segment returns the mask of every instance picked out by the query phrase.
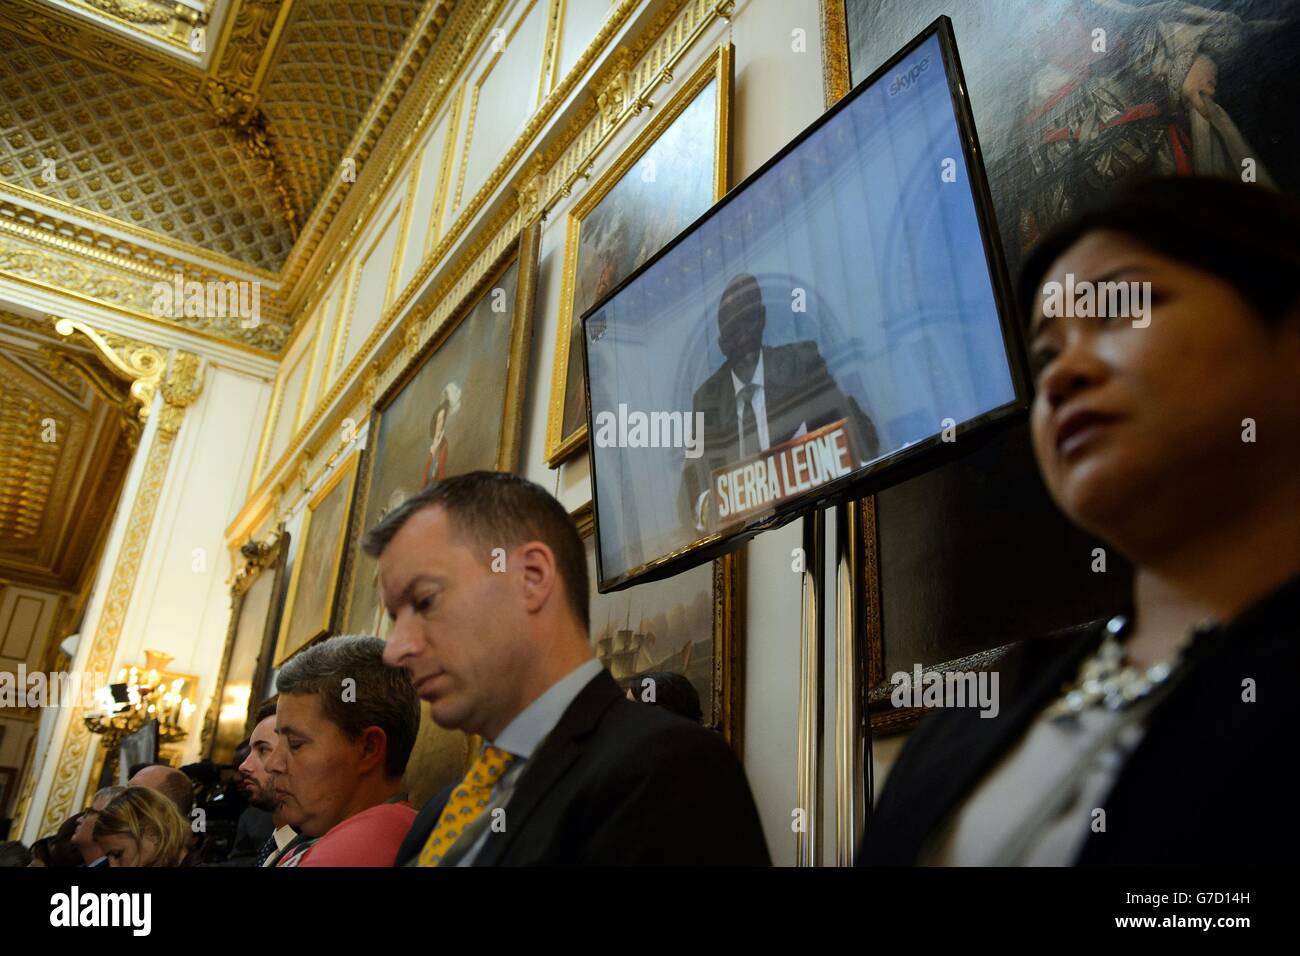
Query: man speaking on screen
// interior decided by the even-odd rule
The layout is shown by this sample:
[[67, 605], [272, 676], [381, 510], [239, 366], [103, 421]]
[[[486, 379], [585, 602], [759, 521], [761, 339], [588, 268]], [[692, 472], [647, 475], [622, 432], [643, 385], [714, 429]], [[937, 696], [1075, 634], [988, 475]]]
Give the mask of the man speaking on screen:
[[[718, 306], [719, 343], [725, 362], [693, 394], [694, 413], [703, 415], [703, 455], [686, 461], [680, 498], [683, 521], [696, 531], [711, 531], [739, 519], [735, 498], [719, 495], [715, 474], [822, 428], [843, 423], [833, 436], [861, 462], [876, 458], [879, 445], [875, 427], [854, 398], [845, 394], [834, 381], [814, 340], [775, 346], [763, 345], [766, 314], [758, 281], [748, 273], [739, 273], [728, 282]], [[758, 478], [769, 468], [776, 474], [776, 464], [759, 461]], [[783, 479], [790, 474], [788, 462], [782, 460]], [[752, 481], [747, 487], [749, 500], [755, 500]], [[789, 497], [773, 491], [768, 500]], [[720, 487], [727, 488], [728, 477], [723, 476]]]

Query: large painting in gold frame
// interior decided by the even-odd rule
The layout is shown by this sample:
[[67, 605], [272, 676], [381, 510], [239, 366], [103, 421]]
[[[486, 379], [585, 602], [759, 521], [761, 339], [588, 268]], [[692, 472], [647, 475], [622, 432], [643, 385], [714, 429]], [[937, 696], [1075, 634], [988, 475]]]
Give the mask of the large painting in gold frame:
[[730, 116], [733, 75], [732, 47], [724, 43], [687, 79], [606, 171], [597, 178], [568, 214], [561, 295], [547, 422], [546, 461], [552, 468], [585, 446], [587, 433], [585, 395], [579, 338], [580, 315], [716, 202], [727, 191], [730, 162]]
[[273, 662], [278, 669], [294, 652], [333, 630], [345, 543], [347, 539], [359, 456], [354, 452], [341, 462], [309, 500], [299, 535], [300, 545], [296, 552]]
[[359, 537], [399, 503], [439, 477], [481, 469], [511, 471], [517, 469], [522, 423], [522, 409], [532, 334], [539, 228], [533, 225], [503, 253], [442, 326], [375, 403], [366, 440], [365, 463], [356, 497], [358, 519], [348, 546], [349, 565], [342, 620], [346, 632], [384, 637], [387, 624], [378, 600], [375, 560], [358, 552]]
[[251, 717], [264, 695], [271, 666], [283, 587], [283, 574], [288, 547], [288, 534], [281, 529], [262, 542], [251, 541], [240, 550], [246, 562], [236, 574], [231, 587], [231, 618], [212, 702], [205, 719], [201, 749], [206, 758], [218, 764], [230, 762], [239, 743], [247, 734]]
[[599, 594], [596, 585], [592, 506], [589, 502], [572, 514], [587, 547], [592, 641], [601, 662], [619, 682], [633, 681], [640, 672], [667, 671], [686, 675], [699, 694], [704, 725], [720, 733], [740, 756], [742, 752], [744, 596], [743, 550], [677, 575], [611, 593]]

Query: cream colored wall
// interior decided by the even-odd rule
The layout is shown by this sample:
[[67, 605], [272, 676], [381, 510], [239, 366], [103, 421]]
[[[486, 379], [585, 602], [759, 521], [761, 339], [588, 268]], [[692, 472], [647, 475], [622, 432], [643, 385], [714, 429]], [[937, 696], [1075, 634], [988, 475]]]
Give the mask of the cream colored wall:
[[[591, 0], [513, 0], [494, 23], [513, 37], [498, 51], [486, 36], [387, 191], [375, 204], [375, 215], [354, 247], [337, 265], [330, 283], [305, 305], [309, 320], [282, 364], [280, 376], [292, 375], [296, 356], [311, 337], [327, 343], [339, 337], [338, 316], [348, 314], [349, 278], [366, 252], [388, 256], [365, 270], [376, 277], [397, 273], [392, 301], [398, 301], [409, 283], [413, 301], [443, 280], [498, 205], [507, 198], [533, 150], [594, 94], [588, 85], [614, 51], [646, 28], [664, 4], [642, 2], [584, 70], [581, 81], [487, 200], [455, 247], [417, 282], [419, 258], [432, 250], [465, 210], [543, 96], [575, 66], [611, 11], [622, 11], [621, 4]], [[775, 862], [793, 863], [798, 698], [801, 577], [791, 570], [791, 551], [802, 543], [798, 522], [747, 545], [744, 759]], [[749, 175], [822, 112], [824, 100], [818, 0], [749, 0], [737, 4], [732, 22], [717, 21], [698, 38], [673, 73], [684, 78], [728, 36], [735, 47], [735, 76], [732, 184]], [[403, 314], [382, 316], [367, 292], [365, 321], [386, 329], [338, 389], [331, 368], [311, 374], [300, 432], [265, 454], [258, 495], [228, 511], [227, 544], [234, 546], [273, 527], [276, 517], [298, 516], [304, 492], [289, 478], [305, 448], [312, 476], [339, 446], [338, 423], [345, 416], [364, 424], [368, 408], [363, 386], [368, 360], [400, 341]], [[546, 422], [560, 302], [566, 212], [585, 188], [580, 180], [571, 197], [556, 204], [543, 224], [536, 315], [522, 437], [521, 470], [574, 509], [591, 498], [584, 455], [552, 471], [544, 462]], [[824, 757], [827, 770], [822, 859], [833, 861], [833, 706], [827, 705]], [[619, 149], [650, 121], [651, 112], [633, 118], [596, 159], [593, 178], [617, 157]], [[375, 240], [391, 213], [394, 225], [406, 221], [406, 242], [393, 241], [381, 252]], [[468, 148], [465, 140], [474, 83], [483, 80]], [[338, 369], [362, 340], [353, 327], [340, 349]], [[554, 2], [564, 4], [553, 36], [545, 21]], [[834, 646], [827, 647], [827, 688], [833, 687]], [[277, 497], [272, 489], [279, 484], [295, 489]], [[670, 85], [658, 89], [656, 100], [672, 95]], [[551, 37], [554, 48], [549, 54], [540, 38]], [[458, 114], [457, 94], [467, 88]]]
[[259, 380], [219, 367], [209, 367], [202, 395], [185, 413], [132, 596], [113, 668], [144, 662], [146, 649], [173, 655], [169, 670], [199, 677], [197, 706], [184, 749], [186, 762], [198, 759], [200, 730], [206, 706], [214, 688], [229, 619], [231, 557], [224, 540], [226, 517], [240, 506], [256, 452], [257, 437], [246, 425], [266, 412], [266, 388]]

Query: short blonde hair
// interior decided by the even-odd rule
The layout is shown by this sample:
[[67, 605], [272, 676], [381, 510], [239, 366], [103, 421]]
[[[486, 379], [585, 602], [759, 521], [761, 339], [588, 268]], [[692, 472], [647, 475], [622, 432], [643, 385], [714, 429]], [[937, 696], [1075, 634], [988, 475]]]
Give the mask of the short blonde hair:
[[98, 841], [104, 836], [121, 835], [132, 838], [142, 849], [144, 837], [152, 837], [158, 841], [157, 851], [148, 866], [155, 867], [179, 866], [186, 855], [190, 829], [176, 805], [169, 799], [156, 791], [132, 785], [112, 800], [98, 816], [94, 830], [94, 839]]

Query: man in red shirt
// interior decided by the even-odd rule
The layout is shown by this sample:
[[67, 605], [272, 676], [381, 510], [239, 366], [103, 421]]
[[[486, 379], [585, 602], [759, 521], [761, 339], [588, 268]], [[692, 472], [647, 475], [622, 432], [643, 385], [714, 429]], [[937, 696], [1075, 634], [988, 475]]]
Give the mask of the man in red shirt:
[[419, 728], [419, 701], [405, 671], [383, 664], [384, 643], [376, 637], [337, 637], [308, 648], [289, 660], [277, 675], [276, 745], [264, 766], [272, 774], [282, 819], [300, 832], [300, 842], [286, 850], [276, 866], [390, 866], [417, 813], [400, 796], [401, 780]]

